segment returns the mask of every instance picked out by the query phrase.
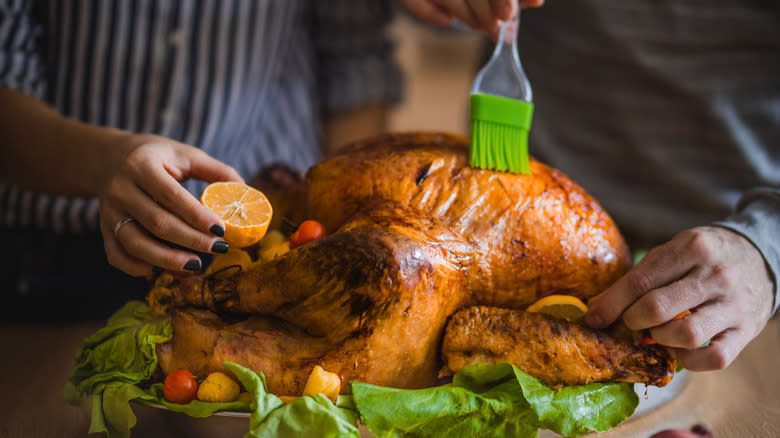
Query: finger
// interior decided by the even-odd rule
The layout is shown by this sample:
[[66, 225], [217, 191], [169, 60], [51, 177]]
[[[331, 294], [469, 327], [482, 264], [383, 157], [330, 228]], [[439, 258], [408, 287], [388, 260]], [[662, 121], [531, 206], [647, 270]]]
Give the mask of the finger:
[[457, 18], [464, 23], [473, 29], [478, 29], [479, 25], [478, 21], [467, 4], [465, 0], [436, 0], [436, 4], [452, 16]]
[[124, 210], [147, 230], [156, 236], [164, 240], [175, 243], [187, 248], [202, 252], [225, 253], [228, 249], [228, 244], [221, 239], [195, 229], [175, 215], [161, 207], [139, 188], [128, 182], [122, 192], [116, 195]]
[[669, 242], [652, 250], [644, 257], [640, 263], [603, 292], [589, 301], [589, 308], [586, 318], [587, 324], [595, 328], [603, 328], [611, 324], [619, 318], [627, 308], [647, 292], [667, 285], [679, 279], [693, 267], [692, 259], [682, 257], [681, 240], [674, 239]]
[[705, 347], [690, 349], [668, 348], [670, 355], [677, 360], [687, 369], [693, 371], [707, 371], [724, 369], [736, 358], [738, 354], [747, 344], [749, 337], [739, 329], [731, 329], [723, 332], [714, 337], [709, 345]]
[[212, 157], [202, 150], [188, 147], [185, 150], [184, 156], [188, 158], [190, 167], [189, 174], [185, 176], [207, 182], [228, 181], [245, 182], [239, 174], [234, 168]]
[[521, 5], [524, 7], [540, 7], [544, 5], [544, 0], [521, 0]]
[[199, 271], [201, 268], [201, 263], [198, 257], [191, 253], [184, 251], [173, 249], [164, 245], [152, 238], [135, 222], [128, 222], [119, 229], [115, 237], [115, 240], [126, 254], [134, 258], [142, 261], [150, 265], [149, 273], [151, 273], [151, 266], [156, 266], [174, 271]]
[[493, 15], [498, 19], [502, 21], [507, 21], [511, 19], [516, 13], [517, 8], [516, 5], [516, 1], [512, 0], [490, 0], [490, 5]]
[[650, 329], [650, 334], [655, 341], [662, 345], [680, 348], [697, 348], [720, 333], [734, 326], [737, 322], [735, 315], [724, 303], [715, 301], [695, 308], [692, 313], [678, 320], [672, 320], [658, 327]]
[[163, 244], [152, 238], [140, 228], [140, 226], [132, 222], [122, 227], [117, 237], [117, 239], [128, 254], [159, 267], [175, 271], [200, 271], [202, 266], [199, 258], [194, 254], [184, 251], [173, 249]]
[[[192, 227], [205, 233], [210, 233], [220, 236], [224, 234], [224, 222], [217, 214], [203, 205], [188, 191], [165, 169], [161, 167], [150, 165], [143, 174], [136, 174], [135, 180], [140, 188], [157, 203], [180, 218]], [[155, 226], [154, 221], [143, 221], [141, 217], [137, 217], [153, 234], [164, 238], [167, 231], [160, 226]], [[192, 247], [187, 243], [177, 242], [185, 246]], [[131, 210], [127, 210], [135, 214], [137, 210]], [[196, 246], [194, 249], [202, 250]]]
[[433, 2], [428, 0], [420, 1], [411, 1], [405, 0], [404, 3], [405, 7], [412, 13], [419, 18], [435, 25], [444, 26], [449, 25], [452, 20], [451, 16]]
[[113, 225], [108, 224], [102, 213], [101, 216], [100, 229], [103, 239], [107, 260], [111, 265], [124, 272], [132, 276], [147, 276], [153, 274], [154, 270], [154, 266], [127, 254], [115, 238], [113, 231]]
[[473, 16], [475, 16], [481, 30], [489, 34], [493, 34], [497, 31], [499, 26], [497, 18], [494, 15], [491, 7], [489, 3], [483, 0], [469, 0], [467, 4], [471, 11]]
[[623, 320], [631, 330], [640, 330], [658, 326], [672, 320], [677, 315], [687, 310], [692, 309], [713, 298], [717, 289], [711, 286], [702, 273], [702, 269], [697, 267], [692, 270], [684, 277], [668, 285], [650, 291], [641, 297], [627, 309], [623, 315]]

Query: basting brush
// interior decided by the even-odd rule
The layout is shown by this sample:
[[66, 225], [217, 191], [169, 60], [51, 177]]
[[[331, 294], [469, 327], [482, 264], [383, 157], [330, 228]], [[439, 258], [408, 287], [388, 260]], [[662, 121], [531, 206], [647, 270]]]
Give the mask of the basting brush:
[[477, 76], [473, 84], [470, 98], [471, 128], [471, 140], [470, 163], [473, 167], [518, 173], [530, 173], [528, 148], [528, 133], [530, 129], [533, 112], [532, 93], [530, 85], [521, 65], [517, 48], [517, 32], [520, 14], [519, 10], [512, 20], [501, 22], [497, 43], [491, 58]]

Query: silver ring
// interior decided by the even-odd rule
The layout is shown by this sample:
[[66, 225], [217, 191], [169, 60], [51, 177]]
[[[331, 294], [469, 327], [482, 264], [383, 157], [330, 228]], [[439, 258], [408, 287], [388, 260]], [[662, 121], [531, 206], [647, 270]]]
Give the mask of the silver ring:
[[115, 238], [119, 237], [118, 236], [118, 233], [121, 227], [126, 224], [131, 222], [135, 222], [135, 219], [129, 216], [126, 216], [119, 220], [114, 227], [113, 230]]

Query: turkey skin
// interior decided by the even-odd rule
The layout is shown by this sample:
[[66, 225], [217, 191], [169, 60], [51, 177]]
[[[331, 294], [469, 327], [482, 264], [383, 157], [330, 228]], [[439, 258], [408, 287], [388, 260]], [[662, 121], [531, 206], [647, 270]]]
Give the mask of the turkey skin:
[[[199, 375], [223, 369], [222, 362], [228, 359], [265, 373], [270, 390], [278, 394], [300, 394], [314, 364], [340, 375], [343, 381], [353, 380], [399, 388], [417, 388], [437, 384], [440, 371], [450, 369], [441, 348], [447, 325], [457, 323], [449, 332], [460, 333], [466, 343], [448, 357], [454, 360], [495, 334], [490, 329], [461, 333], [469, 324], [452, 316], [473, 306], [519, 310], [549, 294], [567, 294], [585, 300], [606, 288], [631, 267], [630, 251], [610, 217], [594, 199], [561, 172], [531, 159], [531, 175], [518, 175], [468, 167], [468, 137], [437, 133], [392, 134], [356, 143], [309, 169], [301, 184], [271, 198], [286, 199], [283, 215], [296, 219], [314, 219], [323, 223], [330, 234], [253, 268], [225, 278], [200, 276], [178, 279], [166, 274], [159, 277], [148, 299], [172, 314], [174, 338], [158, 348], [161, 368], [166, 374], [180, 367]], [[616, 361], [609, 373], [588, 372], [589, 367], [578, 367], [579, 378], [588, 381], [617, 380], [661, 384], [674, 363], [659, 347], [635, 347], [624, 340], [598, 347], [599, 357], [624, 354], [629, 347], [636, 360]], [[522, 367], [523, 349], [535, 343], [521, 342], [490, 354], [489, 361], [511, 361]], [[553, 332], [559, 322], [541, 318], [529, 333], [522, 323], [514, 327], [516, 337]], [[582, 349], [599, 341], [604, 334], [585, 327], [576, 327]], [[565, 367], [541, 376], [551, 387], [573, 381]], [[490, 323], [481, 316], [473, 323]], [[563, 342], [548, 348], [563, 348]]]

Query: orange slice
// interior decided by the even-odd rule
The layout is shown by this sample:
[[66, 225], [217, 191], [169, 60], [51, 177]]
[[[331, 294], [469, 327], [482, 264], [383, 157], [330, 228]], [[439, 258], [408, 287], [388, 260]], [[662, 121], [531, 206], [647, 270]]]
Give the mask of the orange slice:
[[215, 182], [206, 187], [201, 196], [201, 203], [219, 215], [225, 223], [225, 233], [224, 238], [231, 247], [242, 248], [250, 246], [258, 242], [265, 234], [270, 223], [273, 212], [270, 202], [263, 193], [243, 183], [231, 182]]
[[582, 322], [587, 311], [588, 307], [579, 299], [575, 297], [567, 295], [550, 295], [540, 299], [525, 310], [528, 312], [537, 312], [549, 315], [556, 318], [566, 320], [570, 322]]

